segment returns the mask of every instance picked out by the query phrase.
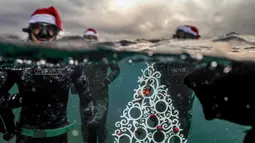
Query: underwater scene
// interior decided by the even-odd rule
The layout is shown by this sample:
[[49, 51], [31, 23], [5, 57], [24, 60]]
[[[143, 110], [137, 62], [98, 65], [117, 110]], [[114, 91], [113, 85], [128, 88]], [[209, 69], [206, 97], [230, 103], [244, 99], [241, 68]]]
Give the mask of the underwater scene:
[[[2, 142], [15, 142], [19, 137], [18, 133], [27, 134], [28, 138], [22, 138], [25, 142], [30, 140], [39, 141], [55, 138], [53, 134], [60, 134], [63, 128], [53, 129], [64, 120], [69, 122], [64, 126], [69, 128], [63, 132], [69, 134], [64, 141], [73, 142], [99, 142], [103, 138], [107, 142], [125, 143], [142, 142], [191, 143], [195, 142], [220, 143], [226, 142], [237, 143], [243, 142], [246, 134], [251, 128], [252, 120], [250, 109], [254, 103], [248, 98], [237, 98], [240, 89], [232, 90], [234, 86], [239, 86], [243, 92], [246, 85], [234, 82], [226, 86], [221, 86], [223, 90], [237, 92], [230, 95], [220, 90], [213, 89], [219, 93], [211, 99], [211, 94], [201, 94], [199, 90], [191, 86], [186, 80], [190, 76], [195, 87], [212, 84], [210, 80], [212, 71], [221, 76], [215, 69], [225, 67], [221, 70], [225, 74], [242, 70], [240, 74], [251, 80], [253, 76], [249, 77], [245, 72], [251, 73], [254, 69], [252, 64], [247, 67], [236, 67], [240, 61], [253, 61], [253, 55], [248, 54], [252, 51], [248, 47], [252, 47], [254, 37], [234, 34], [223, 37], [200, 41], [187, 40], [183, 41], [178, 40], [138, 41], [101, 42], [101, 43], [69, 39], [60, 40], [56, 42], [39, 44], [28, 43], [10, 38], [2, 37], [1, 52], [1, 66], [3, 71], [17, 72], [18, 76], [12, 73], [9, 80], [14, 82], [9, 85], [3, 73], [2, 80], [2, 93], [10, 86], [9, 94], [3, 96], [1, 100], [2, 113], [2, 120], [5, 125]], [[64, 79], [70, 75], [65, 73], [74, 67], [82, 67], [86, 76], [82, 75], [78, 80], [85, 79], [81, 82], [74, 82], [67, 86]], [[87, 115], [84, 111], [90, 102], [80, 95], [88, 96], [90, 92], [93, 102], [92, 108], [93, 112]], [[12, 127], [10, 120], [14, 118], [8, 112], [11, 107], [15, 116], [15, 133], [10, 132]], [[21, 131], [18, 126], [21, 120], [35, 125], [22, 127]], [[209, 73], [195, 73], [202, 69], [209, 67]], [[105, 77], [112, 80], [107, 87], [103, 84]], [[68, 50], [65, 45], [72, 47], [72, 51]], [[60, 97], [56, 95], [66, 89]], [[214, 110], [215, 105], [223, 108]], [[244, 109], [240, 107], [242, 103], [246, 105]], [[207, 110], [208, 106], [213, 106], [212, 110]], [[31, 133], [34, 127], [40, 128]], [[202, 100], [204, 95], [209, 101]], [[92, 122], [90, 126], [84, 121]], [[91, 120], [85, 116], [94, 117]], [[172, 47], [170, 50], [163, 47]], [[34, 109], [25, 109], [30, 106]], [[88, 84], [89, 90], [85, 89]], [[213, 92], [210, 88], [206, 90]], [[247, 96], [240, 93], [242, 97]], [[203, 90], [209, 87], [202, 87]], [[42, 81], [34, 84], [38, 80]], [[58, 86], [58, 82], [63, 83]]]

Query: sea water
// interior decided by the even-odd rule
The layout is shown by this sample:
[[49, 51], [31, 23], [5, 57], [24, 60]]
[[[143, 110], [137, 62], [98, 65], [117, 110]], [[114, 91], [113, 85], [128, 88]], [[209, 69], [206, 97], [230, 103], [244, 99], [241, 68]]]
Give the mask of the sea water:
[[[47, 61], [47, 58], [54, 58], [64, 63], [65, 59], [69, 59], [71, 57], [79, 59], [79, 62], [84, 62], [83, 58], [92, 53], [104, 53], [106, 58], [102, 62], [117, 62], [120, 67], [120, 74], [117, 79], [112, 82], [109, 87], [109, 107], [107, 123], [108, 130], [107, 143], [113, 143], [115, 138], [113, 135], [117, 128], [115, 123], [121, 120], [124, 111], [127, 107], [128, 103], [134, 99], [135, 89], [139, 88], [138, 78], [143, 75], [142, 70], [145, 70], [150, 64], [164, 61], [173, 62], [180, 62], [185, 59], [192, 61], [191, 64], [197, 65], [197, 67], [203, 66], [204, 64], [212, 62], [220, 64], [227, 64], [232, 60], [253, 60], [255, 59], [252, 54], [253, 41], [254, 37], [250, 36], [232, 35], [233, 36], [223, 37], [217, 39], [213, 39], [197, 41], [177, 41], [167, 40], [156, 43], [152, 43], [147, 41], [139, 42], [124, 46], [117, 42], [113, 44], [105, 43], [100, 44], [96, 43], [92, 44], [84, 43], [80, 43], [77, 41], [64, 41], [57, 43], [42, 45], [27, 45], [22, 42], [2, 39], [0, 43], [1, 49], [0, 48], [1, 62], [1, 67], [23, 67], [16, 63], [20, 57], [26, 58], [32, 61], [43, 59]], [[209, 121], [205, 120], [200, 102], [196, 99], [195, 99], [193, 107], [193, 114], [190, 135], [188, 139], [188, 143], [241, 143], [245, 134], [245, 131], [248, 127], [237, 125], [227, 121], [217, 120]], [[79, 111], [79, 97], [70, 93], [69, 95], [68, 108], [68, 118], [71, 122], [76, 119], [77, 123], [74, 130], [69, 132], [68, 137], [68, 143], [82, 143], [80, 114]], [[18, 92], [16, 85], [14, 85], [10, 91], [10, 93], [14, 93]], [[15, 110], [16, 119], [17, 121], [20, 109]], [[0, 143], [6, 142], [0, 138]], [[33, 50], [34, 54], [28, 54]], [[14, 138], [11, 142], [15, 143]]]

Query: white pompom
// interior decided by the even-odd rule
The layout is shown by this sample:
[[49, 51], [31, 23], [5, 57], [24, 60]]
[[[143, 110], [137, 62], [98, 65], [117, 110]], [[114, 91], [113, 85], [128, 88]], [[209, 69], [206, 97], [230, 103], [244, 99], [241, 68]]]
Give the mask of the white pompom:
[[64, 35], [64, 31], [60, 31], [57, 36], [56, 39], [61, 39]]

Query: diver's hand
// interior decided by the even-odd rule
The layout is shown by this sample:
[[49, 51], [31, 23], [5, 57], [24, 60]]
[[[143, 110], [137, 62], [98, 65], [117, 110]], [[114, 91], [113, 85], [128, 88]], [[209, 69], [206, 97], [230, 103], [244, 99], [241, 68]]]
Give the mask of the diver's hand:
[[71, 89], [71, 94], [75, 95], [78, 94], [76, 89], [77, 88], [73, 87]]
[[99, 128], [99, 121], [95, 118], [91, 118], [88, 122], [87, 126], [89, 127], [87, 128], [94, 128], [92, 129]]
[[108, 87], [108, 85], [112, 82], [107, 78], [102, 81], [100, 86], [99, 89], [103, 89]]
[[72, 86], [71, 84], [71, 94], [75, 95], [78, 94], [76, 89], [73, 84]]
[[4, 140], [10, 142], [14, 137], [15, 135], [16, 137], [16, 133], [14, 132], [8, 132], [4, 134], [3, 137]]
[[106, 86], [103, 82], [102, 83], [101, 81], [99, 88], [99, 90], [101, 90], [107, 87]]

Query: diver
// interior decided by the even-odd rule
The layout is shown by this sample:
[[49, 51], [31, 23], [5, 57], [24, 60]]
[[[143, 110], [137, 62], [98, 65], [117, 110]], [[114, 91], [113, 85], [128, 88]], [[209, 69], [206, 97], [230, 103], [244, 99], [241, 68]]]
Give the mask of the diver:
[[88, 28], [83, 34], [83, 38], [86, 40], [91, 41], [98, 41], [97, 31], [96, 30], [92, 28]]
[[[193, 103], [195, 96], [193, 95], [193, 91], [186, 87], [184, 83], [183, 82], [185, 75], [195, 70], [195, 68], [192, 64], [184, 62], [185, 63], [173, 63], [163, 62], [161, 63], [156, 63], [155, 66], [156, 70], [157, 70], [161, 73], [161, 77], [160, 81], [162, 85], [165, 85], [168, 90], [168, 94], [172, 96], [172, 101], [174, 106], [179, 112], [179, 117], [181, 125], [181, 127], [183, 130], [183, 134], [185, 138], [188, 138], [190, 128], [191, 124], [192, 114], [192, 109]], [[176, 32], [173, 36], [174, 39], [178, 39], [182, 40], [187, 39], [199, 39], [200, 37], [198, 30], [196, 27], [187, 25], [182, 25], [177, 28]]]
[[[94, 114], [94, 107], [88, 85], [87, 77], [84, 75], [85, 70], [82, 65], [77, 66], [69, 65], [68, 66], [62, 65], [58, 68], [45, 65], [31, 65], [28, 69], [18, 70], [12, 70], [5, 72], [6, 76], [0, 86], [1, 96], [0, 102], [1, 116], [5, 124], [7, 130], [7, 134], [16, 135], [16, 143], [67, 143], [67, 132], [71, 131], [74, 128], [75, 122], [69, 122], [67, 118], [67, 107], [69, 90], [72, 84], [74, 85], [80, 98], [80, 102], [81, 120], [89, 125], [93, 125], [95, 121]], [[61, 20], [57, 10], [53, 7], [44, 8], [38, 9], [31, 15], [28, 28], [24, 28], [23, 31], [28, 33], [29, 39], [32, 42], [40, 43], [46, 41], [51, 41], [55, 40], [59, 32], [63, 29]], [[20, 117], [19, 121], [15, 126], [12, 110], [19, 107], [21, 107]], [[13, 95], [9, 95], [8, 92], [15, 82], [18, 87], [19, 93]], [[8, 140], [11, 138], [3, 138]]]
[[[120, 73], [120, 69], [118, 65], [119, 64], [115, 64], [111, 63], [107, 64], [102, 62], [92, 63], [89, 62], [83, 66], [86, 69], [85, 74], [87, 76], [90, 90], [92, 97], [93, 102], [95, 105], [95, 115], [98, 122], [92, 126], [88, 126], [86, 122], [83, 122], [82, 127], [82, 131], [84, 142], [87, 140], [94, 140], [94, 142], [92, 143], [97, 143], [97, 139], [100, 143], [106, 143], [107, 133], [107, 123], [106, 125], [107, 118], [109, 99], [109, 93], [108, 95], [109, 88], [109, 84], [115, 80], [118, 76]], [[98, 41], [98, 38], [96, 30], [89, 28], [84, 33], [84, 39], [88, 41]], [[104, 57], [104, 53], [100, 54], [96, 53], [88, 57], [88, 61], [89, 61], [93, 59], [99, 60], [98, 59], [102, 60]], [[108, 75], [108, 69], [112, 70], [111, 71]], [[73, 90], [73, 94], [75, 94], [75, 90]]]
[[255, 65], [254, 61], [250, 60], [242, 61], [234, 60], [227, 64], [221, 62], [217, 62], [217, 66], [214, 66], [210, 63], [188, 74], [184, 79], [184, 83], [191, 89], [196, 93], [196, 96], [200, 103], [201, 103], [205, 119], [210, 121], [216, 119], [228, 121], [234, 123], [245, 126], [250, 126], [253, 127], [249, 129], [245, 129], [244, 134], [245, 132], [243, 143], [255, 143], [255, 119], [254, 121], [255, 114], [254, 109], [255, 101], [253, 96], [254, 92], [254, 85], [252, 84], [255, 80]]
[[174, 39], [183, 39], [181, 40], [188, 39], [198, 39], [202, 36], [199, 35], [199, 29], [198, 31], [197, 27], [189, 25], [183, 25], [179, 26], [176, 30], [175, 35], [174, 33], [173, 38]]

